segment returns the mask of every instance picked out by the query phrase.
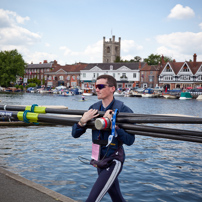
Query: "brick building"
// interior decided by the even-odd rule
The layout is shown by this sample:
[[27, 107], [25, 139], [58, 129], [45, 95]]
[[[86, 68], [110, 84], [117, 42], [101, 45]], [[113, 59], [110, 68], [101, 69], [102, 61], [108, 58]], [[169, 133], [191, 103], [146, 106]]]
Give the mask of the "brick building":
[[71, 65], [65, 65], [63, 66], [58, 64], [56, 60], [53, 61], [48, 63], [45, 59], [43, 63], [35, 64], [28, 64], [25, 70], [25, 73], [24, 78], [29, 79], [37, 78], [37, 79], [41, 80], [41, 85], [56, 87], [60, 85], [63, 85], [67, 87], [72, 86], [80, 86], [80, 70], [84, 69], [84, 68], [88, 65], [83, 63], [79, 63]]

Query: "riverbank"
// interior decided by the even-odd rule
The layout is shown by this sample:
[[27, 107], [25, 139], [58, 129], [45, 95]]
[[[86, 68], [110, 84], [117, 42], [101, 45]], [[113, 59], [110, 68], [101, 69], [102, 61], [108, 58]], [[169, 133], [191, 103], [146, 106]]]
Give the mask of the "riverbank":
[[63, 195], [53, 191], [40, 185], [33, 182], [17, 175], [2, 168], [0, 168], [0, 185], [1, 189], [0, 190], [0, 194], [1, 202], [14, 202], [12, 201], [19, 202], [60, 202], [73, 202], [75, 201]]

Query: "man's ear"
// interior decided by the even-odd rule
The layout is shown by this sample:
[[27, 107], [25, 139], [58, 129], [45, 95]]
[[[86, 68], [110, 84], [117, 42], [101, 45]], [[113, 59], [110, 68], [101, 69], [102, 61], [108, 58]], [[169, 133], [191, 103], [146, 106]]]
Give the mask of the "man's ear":
[[116, 90], [115, 86], [112, 86], [113, 87], [111, 87], [113, 94]]

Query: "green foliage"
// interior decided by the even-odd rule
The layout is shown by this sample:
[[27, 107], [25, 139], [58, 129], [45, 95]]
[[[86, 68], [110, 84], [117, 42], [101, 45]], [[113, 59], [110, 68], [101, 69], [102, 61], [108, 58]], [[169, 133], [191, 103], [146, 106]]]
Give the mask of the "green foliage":
[[1, 51], [0, 54], [0, 86], [8, 87], [11, 83], [15, 83], [16, 81], [16, 76], [22, 76], [24, 75], [25, 63], [23, 59], [21, 53], [20, 55], [16, 49], [15, 50], [7, 51]]
[[28, 83], [30, 84], [26, 85], [25, 89], [26, 87], [26, 89], [30, 87], [36, 87], [36, 83]]
[[[28, 83], [34, 83], [38, 86], [42, 85], [41, 84], [41, 81], [35, 77], [36, 78], [30, 79], [28, 79]], [[32, 87], [36, 87], [34, 86], [29, 86]]]
[[[148, 65], [157, 65], [162, 62], [161, 59], [162, 58], [161, 55], [156, 55], [152, 54], [147, 57], [149, 58], [145, 58], [144, 61], [145, 63], [146, 61]], [[164, 56], [164, 61], [167, 62], [172, 61], [172, 58], [167, 56]]]
[[24, 89], [23, 85], [19, 85], [19, 87], [22, 91]]
[[160, 55], [156, 55], [152, 54], [147, 57], [149, 58], [145, 58], [144, 61], [145, 62], [149, 65], [158, 65], [161, 61], [161, 56]]
[[172, 57], [164, 56], [164, 61], [167, 62], [172, 62]]
[[121, 57], [117, 56], [115, 61], [113, 62], [118, 63], [123, 62], [127, 63], [132, 62], [140, 62], [142, 58], [138, 56], [135, 56], [134, 59], [129, 60], [131, 61], [126, 60], [122, 60]]

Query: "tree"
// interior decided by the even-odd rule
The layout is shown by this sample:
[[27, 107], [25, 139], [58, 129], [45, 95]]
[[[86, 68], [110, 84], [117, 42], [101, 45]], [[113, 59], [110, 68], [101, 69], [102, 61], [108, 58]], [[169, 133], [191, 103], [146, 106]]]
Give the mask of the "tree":
[[121, 57], [117, 56], [115, 61], [113, 62], [118, 63], [123, 62], [128, 63], [133, 62], [137, 62], [141, 61], [142, 58], [138, 56], [134, 57], [134, 59], [129, 60], [131, 61], [126, 60], [122, 60]]
[[167, 62], [172, 62], [172, 57], [164, 56], [164, 61]]
[[145, 58], [144, 61], [145, 62], [149, 65], [158, 65], [161, 61], [161, 56], [160, 55], [156, 55], [152, 54], [147, 57], [149, 58]]
[[[145, 63], [146, 61], [148, 65], [157, 65], [161, 63], [162, 61], [162, 56], [158, 55], [157, 55], [152, 54], [147, 57], [149, 58], [145, 58], [144, 61]], [[172, 61], [172, 57], [164, 56], [163, 57], [165, 62], [169, 62], [170, 61], [171, 62]]]
[[143, 59], [139, 56], [135, 56], [134, 58], [134, 62], [139, 62]]
[[122, 62], [124, 61], [122, 61], [120, 56], [117, 56], [114, 62], [117, 63]]
[[20, 55], [16, 49], [15, 50], [0, 52], [0, 86], [8, 87], [11, 83], [15, 83], [16, 81], [16, 76], [22, 76], [23, 78], [26, 63], [25, 62], [23, 59], [21, 53]]

